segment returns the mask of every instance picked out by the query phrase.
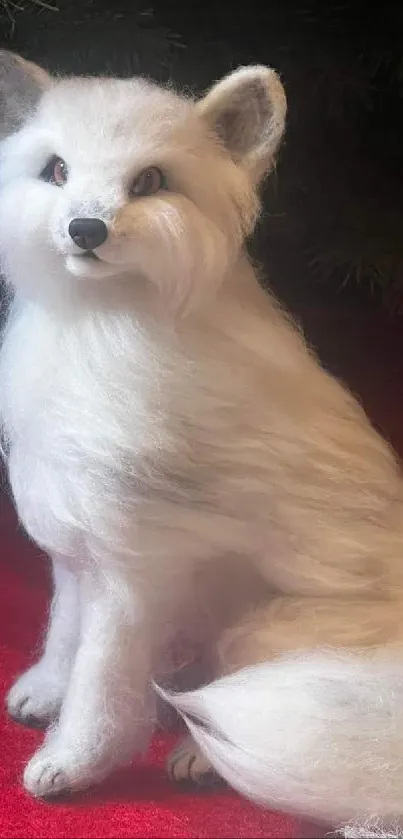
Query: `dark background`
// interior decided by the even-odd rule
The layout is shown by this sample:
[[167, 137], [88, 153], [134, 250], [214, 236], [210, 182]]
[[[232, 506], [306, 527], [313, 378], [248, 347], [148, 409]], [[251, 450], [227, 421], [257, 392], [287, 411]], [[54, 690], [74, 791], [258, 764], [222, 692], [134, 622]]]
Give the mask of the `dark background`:
[[0, 42], [55, 71], [73, 73], [143, 73], [163, 82], [171, 78], [181, 86], [199, 92], [231, 68], [250, 61], [266, 62], [280, 70], [289, 98], [288, 134], [276, 170], [265, 191], [265, 213], [254, 243], [253, 250], [263, 263], [273, 289], [296, 311], [310, 299], [319, 304], [386, 307], [396, 312], [403, 311], [403, 220], [402, 197], [403, 175], [403, 3], [386, 2], [369, 7], [368, 2], [331, 2], [308, 0], [248, 0], [243, 2], [184, 0], [155, 0], [152, 10], [141, 0], [0, 0]]

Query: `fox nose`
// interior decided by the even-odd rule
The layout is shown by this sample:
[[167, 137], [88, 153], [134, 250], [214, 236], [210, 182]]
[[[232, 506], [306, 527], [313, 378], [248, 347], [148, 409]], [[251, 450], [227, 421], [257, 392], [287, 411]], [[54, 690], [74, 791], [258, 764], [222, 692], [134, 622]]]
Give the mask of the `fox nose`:
[[69, 234], [76, 245], [84, 250], [93, 250], [105, 242], [108, 232], [106, 225], [101, 219], [93, 218], [76, 218], [71, 220], [68, 230]]

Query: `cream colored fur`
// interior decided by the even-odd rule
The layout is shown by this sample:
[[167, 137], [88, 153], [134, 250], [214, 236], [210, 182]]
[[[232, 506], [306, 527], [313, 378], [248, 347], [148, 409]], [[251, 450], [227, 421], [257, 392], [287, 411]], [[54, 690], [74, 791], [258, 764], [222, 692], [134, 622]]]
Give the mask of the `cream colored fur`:
[[[50, 79], [33, 115], [1, 146], [0, 245], [6, 278], [13, 295], [0, 361], [0, 405], [10, 482], [20, 518], [28, 533], [53, 559], [56, 594], [43, 658], [10, 689], [9, 712], [21, 720], [52, 719], [44, 744], [25, 769], [24, 784], [33, 795], [46, 796], [81, 788], [102, 778], [144, 745], [155, 720], [153, 682], [162, 682], [172, 668], [172, 651], [179, 636], [207, 651], [219, 681], [198, 692], [169, 698], [185, 716], [204, 754], [199, 775], [212, 764], [234, 787], [272, 807], [286, 807], [338, 823], [403, 816], [399, 792], [403, 778], [402, 662], [403, 536], [401, 475], [393, 452], [373, 429], [353, 396], [323, 371], [298, 330], [259, 285], [243, 245], [258, 215], [257, 185], [272, 166], [284, 126], [285, 96], [277, 75], [263, 66], [238, 70], [197, 103], [143, 80]], [[71, 218], [96, 216], [107, 224], [108, 238], [96, 251], [99, 260], [84, 259], [67, 232]], [[129, 198], [128, 187], [140, 171], [158, 165], [167, 177], [167, 188], [148, 198]], [[68, 181], [60, 188], [38, 178], [51, 155], [61, 156], [68, 165]], [[194, 724], [199, 716], [211, 729]]]

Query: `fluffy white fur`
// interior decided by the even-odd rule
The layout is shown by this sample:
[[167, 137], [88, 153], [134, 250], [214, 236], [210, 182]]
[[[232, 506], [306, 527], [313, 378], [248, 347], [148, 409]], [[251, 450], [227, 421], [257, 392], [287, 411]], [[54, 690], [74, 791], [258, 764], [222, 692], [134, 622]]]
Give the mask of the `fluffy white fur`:
[[220, 775], [241, 793], [264, 805], [272, 803], [286, 811], [292, 810], [311, 816], [328, 825], [347, 824], [345, 836], [396, 836], [396, 820], [403, 824], [403, 806], [401, 794], [403, 743], [403, 667], [388, 660], [369, 658], [365, 663], [353, 655], [318, 652], [246, 668], [189, 694], [178, 694], [170, 698], [185, 719], [194, 738]]
[[[243, 68], [217, 85], [198, 103], [142, 80], [81, 79], [47, 80], [30, 67], [2, 54], [0, 61], [12, 64], [9, 96], [28, 74], [32, 107], [32, 80], [38, 77], [36, 108], [1, 145], [0, 240], [2, 263], [13, 296], [0, 358], [0, 408], [10, 481], [19, 516], [28, 533], [53, 559], [55, 594], [43, 658], [10, 690], [9, 713], [23, 721], [52, 719], [44, 744], [25, 769], [25, 788], [38, 797], [91, 785], [144, 746], [155, 718], [153, 681], [161, 682], [173, 667], [172, 653], [178, 638], [205, 649], [217, 676], [241, 671], [192, 695], [172, 697], [203, 749], [203, 760], [194, 741], [182, 751], [182, 769], [199, 758], [197, 775], [209, 770], [209, 761], [241, 791], [271, 806], [295, 808], [336, 822], [401, 817], [398, 789], [402, 768], [402, 480], [393, 452], [374, 431], [353, 396], [322, 371], [297, 330], [259, 285], [243, 246], [258, 214], [257, 186], [272, 165], [285, 122], [285, 96], [276, 74], [263, 67]], [[67, 233], [71, 218], [97, 216], [108, 225], [108, 238], [97, 250], [98, 260], [85, 259]], [[134, 177], [148, 165], [163, 169], [168, 187], [151, 197], [130, 199], [128, 189]], [[53, 154], [66, 159], [69, 179], [62, 188], [43, 182], [38, 175]], [[371, 650], [389, 651], [388, 665], [366, 662]], [[300, 650], [306, 657], [272, 664], [277, 658]], [[339, 648], [356, 649], [353, 660], [339, 658]], [[194, 717], [208, 720], [209, 733], [191, 721]], [[14, 100], [6, 109], [16, 121]]]

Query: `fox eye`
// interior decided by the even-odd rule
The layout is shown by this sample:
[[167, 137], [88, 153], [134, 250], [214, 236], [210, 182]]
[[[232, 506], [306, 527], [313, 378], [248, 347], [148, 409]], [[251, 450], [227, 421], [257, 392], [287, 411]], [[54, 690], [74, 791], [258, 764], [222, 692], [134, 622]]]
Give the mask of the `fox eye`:
[[68, 176], [68, 169], [67, 165], [63, 159], [53, 154], [40, 174], [40, 178], [46, 182], [61, 187], [66, 183]]
[[129, 191], [131, 197], [142, 197], [151, 195], [166, 187], [166, 179], [161, 170], [156, 167], [151, 167], [144, 170], [133, 182]]

